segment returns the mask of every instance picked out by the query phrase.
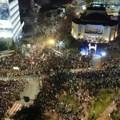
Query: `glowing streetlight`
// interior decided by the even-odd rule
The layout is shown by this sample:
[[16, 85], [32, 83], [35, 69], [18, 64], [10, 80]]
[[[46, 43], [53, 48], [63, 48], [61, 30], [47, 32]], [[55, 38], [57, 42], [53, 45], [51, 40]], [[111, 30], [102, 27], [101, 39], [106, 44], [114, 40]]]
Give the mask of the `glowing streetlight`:
[[101, 54], [104, 58], [106, 56], [106, 52], [102, 52]]
[[82, 10], [86, 10], [86, 6], [84, 4], [82, 7]]
[[50, 47], [51, 46], [55, 45], [55, 40], [53, 39], [49, 39], [47, 43]]

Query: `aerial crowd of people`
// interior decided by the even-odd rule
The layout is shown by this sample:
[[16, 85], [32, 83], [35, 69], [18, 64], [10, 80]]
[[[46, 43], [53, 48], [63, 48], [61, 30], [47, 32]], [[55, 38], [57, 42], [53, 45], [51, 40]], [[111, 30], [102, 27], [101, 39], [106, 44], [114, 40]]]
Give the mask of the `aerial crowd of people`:
[[[36, 54], [30, 58], [26, 58], [26, 57], [18, 53], [14, 53], [13, 55], [8, 58], [3, 58], [2, 57], [0, 66], [4, 68], [2, 72], [2, 68], [0, 72], [2, 76], [21, 76], [19, 77], [33, 75], [37, 77], [42, 75], [43, 74], [47, 76], [43, 80], [42, 87], [35, 101], [33, 106], [37, 106], [44, 114], [44, 116], [52, 116], [52, 119], [57, 120], [55, 119], [64, 120], [79, 120], [86, 117], [87, 116], [86, 114], [91, 106], [91, 99], [96, 99], [97, 94], [98, 94], [101, 89], [107, 90], [111, 89], [117, 91], [120, 87], [120, 80], [119, 78], [120, 74], [120, 70], [119, 66], [120, 60], [118, 59], [114, 59], [110, 57], [106, 58], [103, 59], [102, 64], [102, 69], [96, 70], [89, 70], [88, 68], [90, 67], [89, 60], [87, 57], [83, 57], [78, 53], [74, 54], [68, 53], [63, 54], [63, 56], [55, 54], [51, 49], [45, 49], [42, 54]], [[82, 68], [86, 68], [85, 72], [81, 71], [77, 72], [71, 72], [70, 69], [80, 69]], [[21, 115], [23, 117], [18, 117], [16, 116], [20, 114], [16, 114], [15, 120], [26, 117], [25, 113]], [[12, 68], [16, 65], [19, 69], [16, 70]], [[70, 103], [69, 99], [73, 99], [73, 103]], [[37, 117], [33, 116], [32, 120], [33, 120]], [[68, 99], [65, 98], [68, 97]]]
[[[90, 57], [81, 56], [79, 52], [76, 52], [72, 53], [68, 51], [66, 51], [61, 55], [62, 54], [57, 54], [51, 49], [47, 49], [46, 47], [40, 55], [39, 52], [35, 54], [29, 58], [16, 51], [10, 56], [5, 56], [7, 57], [0, 58], [0, 66], [1, 70], [0, 73], [1, 77], [14, 77], [16, 76], [22, 78], [22, 76], [27, 76], [32, 75], [39, 78], [41, 75], [45, 75], [48, 77], [43, 80], [42, 88], [35, 101], [35, 106], [39, 106], [41, 110], [43, 110], [46, 114], [51, 116], [55, 116], [54, 120], [55, 119], [66, 120], [73, 120], [71, 119], [78, 120], [85, 117], [86, 117], [86, 112], [90, 106], [90, 100], [95, 98], [100, 89], [113, 89], [118, 90], [120, 87], [120, 78], [119, 80], [120, 72], [120, 59], [110, 57], [110, 56], [107, 57], [102, 59], [102, 62], [99, 70], [90, 70], [91, 61]], [[19, 93], [23, 90], [25, 81], [21, 80], [14, 81], [10, 80], [11, 81], [0, 81], [1, 91], [2, 89], [1, 96], [1, 116], [8, 109], [15, 100], [16, 96]], [[62, 97], [68, 96], [72, 97], [76, 102], [77, 110], [75, 110], [75, 106], [70, 104], [67, 100], [62, 100], [61, 101], [60, 96], [64, 96]], [[82, 69], [85, 68], [85, 72], [83, 71], [73, 72], [69, 71], [72, 69], [76, 70], [77, 69]], [[12, 97], [11, 99], [10, 101], [10, 97]]]
[[[98, 94], [102, 91], [105, 93], [117, 93], [113, 100], [116, 104], [117, 109], [110, 114], [119, 113], [120, 109], [120, 96], [119, 92], [120, 88], [120, 59], [116, 57], [112, 57], [111, 53], [113, 53], [114, 54], [120, 52], [120, 43], [113, 46], [113, 44], [109, 45], [108, 51], [112, 52], [106, 56], [102, 58], [101, 63], [98, 69], [91, 69], [92, 64], [92, 60], [91, 56], [82, 56], [78, 50], [72, 52], [65, 50], [62, 51], [62, 54], [56, 53], [53, 49], [45, 48], [41, 53], [39, 51], [28, 57], [24, 55], [19, 51], [14, 51], [12, 55], [3, 57], [0, 57], [0, 115], [0, 119], [2, 120], [6, 112], [13, 104], [19, 96], [19, 95], [24, 89], [28, 84], [27, 80], [22, 78], [27, 76], [29, 77], [33, 76], [41, 80], [40, 77], [43, 76], [40, 91], [37, 96], [35, 100], [33, 105], [29, 106], [29, 108], [24, 107], [13, 116], [11, 117], [15, 120], [82, 120], [86, 119], [91, 120], [96, 120], [98, 116], [95, 115], [96, 111], [89, 117], [89, 112], [92, 107], [94, 107], [90, 101], [97, 101], [102, 103], [103, 99], [98, 97]], [[27, 36], [36, 36], [33, 41], [30, 37], [31, 43], [35, 43], [41, 44], [40, 39], [43, 41], [47, 39], [54, 34], [56, 38], [61, 35], [63, 38], [66, 33], [69, 35], [71, 31], [71, 22], [68, 21], [72, 19], [72, 14], [61, 17], [57, 17], [61, 15], [56, 14], [51, 16], [51, 21], [49, 16], [45, 18], [40, 16], [40, 24], [31, 26], [36, 28], [33, 31], [25, 35], [27, 40]], [[8, 8], [0, 5], [0, 19], [8, 19]], [[103, 34], [103, 31], [97, 30], [87, 30], [86, 33], [92, 33]], [[104, 41], [101, 36], [96, 39], [100, 42]], [[92, 37], [85, 36], [84, 38], [85, 40], [89, 39], [93, 40]], [[116, 119], [119, 120], [120, 118]]]
[[1, 79], [0, 82], [0, 92], [1, 90], [0, 95], [0, 119], [1, 119], [7, 110], [12, 106], [16, 99], [23, 90], [25, 86], [26, 84], [27, 86], [27, 81], [25, 80], [19, 79], [13, 80], [15, 79], [4, 80], [6, 79]]

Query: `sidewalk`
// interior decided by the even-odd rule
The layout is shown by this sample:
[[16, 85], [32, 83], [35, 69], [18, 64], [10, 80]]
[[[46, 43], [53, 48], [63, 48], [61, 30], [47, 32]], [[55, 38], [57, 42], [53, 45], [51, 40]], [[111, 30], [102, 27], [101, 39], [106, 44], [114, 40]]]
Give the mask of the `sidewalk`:
[[110, 117], [110, 113], [112, 113], [112, 111], [116, 109], [116, 104], [114, 102], [110, 104], [107, 108], [100, 116], [97, 120], [110, 120], [111, 118]]
[[114, 101], [118, 99], [120, 96], [120, 91], [119, 89], [119, 94], [113, 102], [107, 107], [105, 111], [103, 111], [103, 112], [97, 120], [111, 120], [110, 113], [112, 113], [116, 108], [116, 103]]

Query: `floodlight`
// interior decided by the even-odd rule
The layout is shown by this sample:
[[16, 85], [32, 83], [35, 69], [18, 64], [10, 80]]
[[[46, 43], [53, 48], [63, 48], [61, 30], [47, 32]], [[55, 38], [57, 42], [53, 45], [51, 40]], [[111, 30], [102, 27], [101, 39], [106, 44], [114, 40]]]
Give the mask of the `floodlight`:
[[82, 7], [83, 10], [86, 10], [86, 6], [84, 4]]
[[58, 47], [62, 47], [61, 48], [65, 46], [65, 43], [63, 41], [59, 41], [57, 45]]
[[101, 54], [103, 57], [106, 56], [106, 52], [102, 52]]
[[54, 45], [55, 43], [56, 42], [52, 39], [51, 39], [47, 42], [51, 45]]

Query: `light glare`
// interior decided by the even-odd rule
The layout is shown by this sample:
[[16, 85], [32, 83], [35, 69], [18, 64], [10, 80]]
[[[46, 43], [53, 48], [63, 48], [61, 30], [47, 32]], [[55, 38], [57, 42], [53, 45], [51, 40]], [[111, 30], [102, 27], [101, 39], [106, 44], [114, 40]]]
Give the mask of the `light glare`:
[[49, 44], [54, 45], [55, 43], [56, 42], [52, 39], [50, 39], [49, 42]]
[[106, 56], [106, 52], [102, 52], [101, 54], [103, 57]]

